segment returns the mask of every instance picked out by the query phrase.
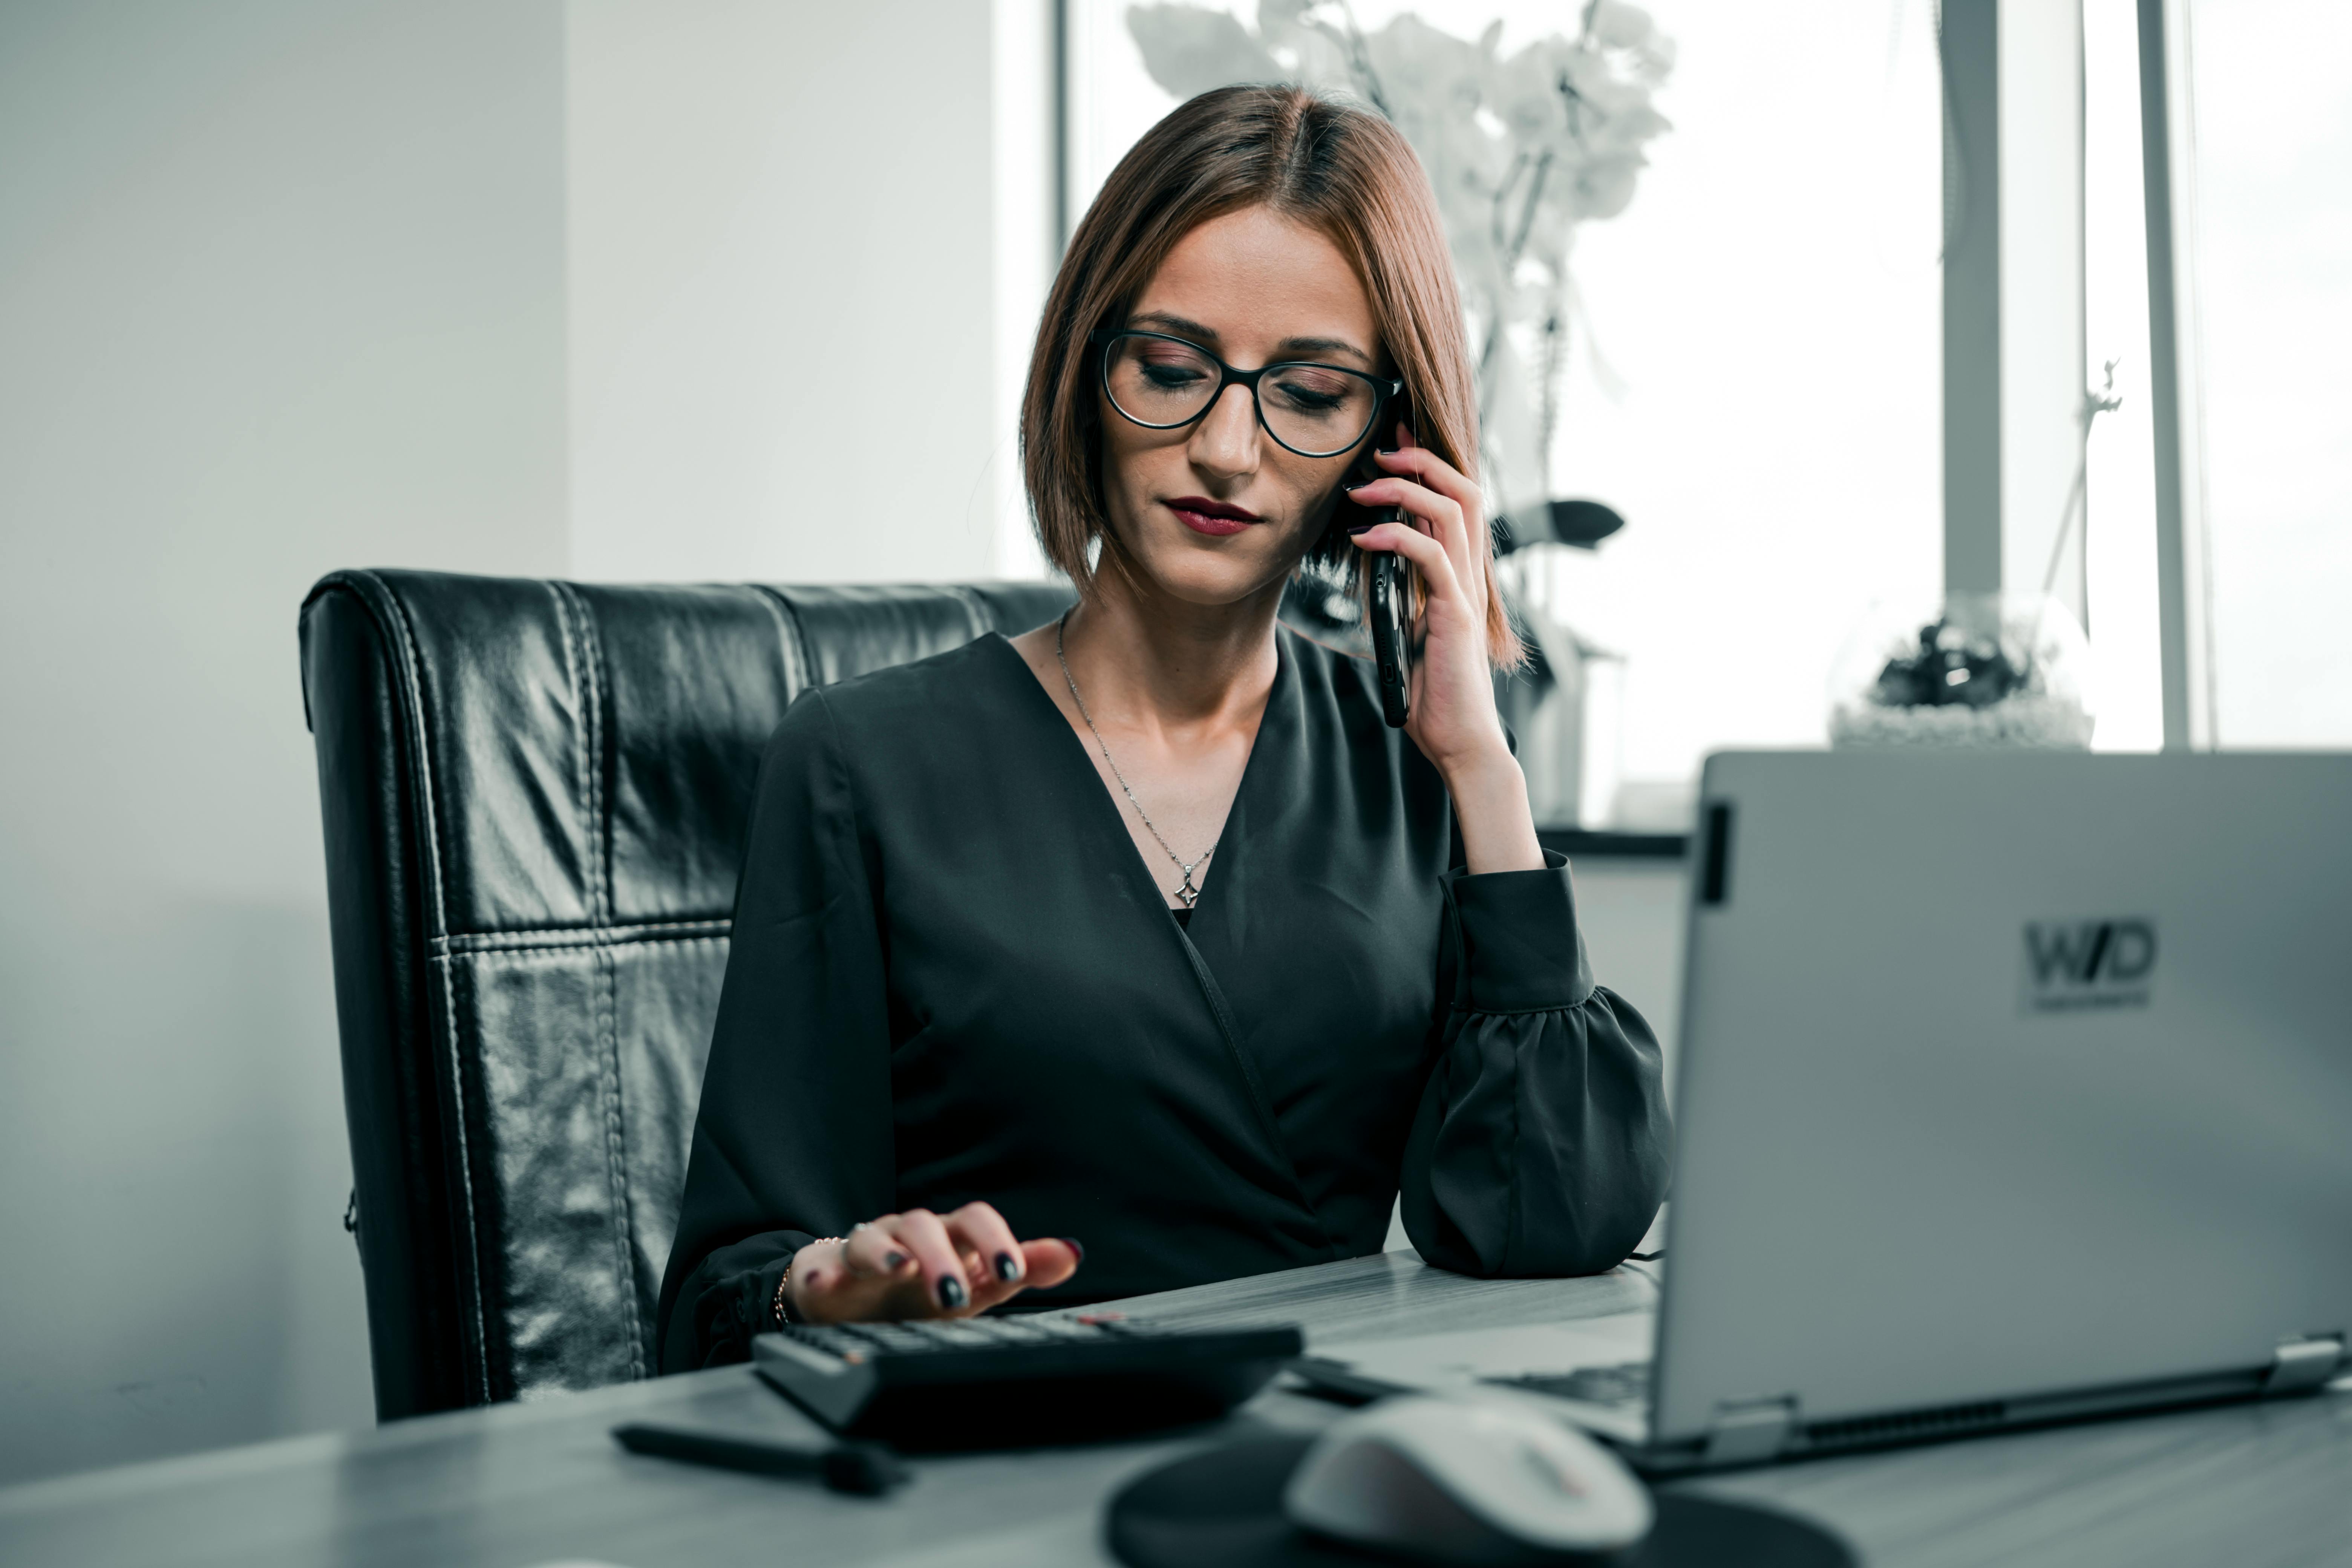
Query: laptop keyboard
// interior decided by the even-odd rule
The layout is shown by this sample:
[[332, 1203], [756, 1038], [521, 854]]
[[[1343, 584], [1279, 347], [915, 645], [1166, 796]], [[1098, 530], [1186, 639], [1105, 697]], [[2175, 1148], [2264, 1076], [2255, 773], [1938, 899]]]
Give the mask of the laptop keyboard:
[[1485, 1378], [1487, 1383], [1608, 1407], [1629, 1407], [1643, 1404], [1650, 1394], [1651, 1363], [1644, 1360], [1612, 1365], [1588, 1367], [1566, 1373], [1537, 1373]]

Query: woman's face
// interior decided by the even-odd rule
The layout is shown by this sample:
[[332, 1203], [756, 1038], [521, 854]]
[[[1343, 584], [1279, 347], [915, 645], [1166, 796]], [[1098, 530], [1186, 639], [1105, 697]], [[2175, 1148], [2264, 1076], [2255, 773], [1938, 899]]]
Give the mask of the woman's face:
[[[1172, 431], [1148, 429], [1121, 416], [1097, 384], [1106, 499], [1115, 537], [1150, 584], [1181, 600], [1202, 605], [1234, 604], [1286, 578], [1326, 525], [1336, 491], [1357, 449], [1320, 459], [1301, 457], [1274, 440], [1259, 422], [1248, 387], [1231, 385], [1199, 422]], [[1369, 296], [1340, 250], [1323, 234], [1255, 206], [1205, 222], [1180, 241], [1142, 289], [1123, 325], [1186, 339], [1244, 371], [1277, 361], [1307, 361], [1386, 374]]]

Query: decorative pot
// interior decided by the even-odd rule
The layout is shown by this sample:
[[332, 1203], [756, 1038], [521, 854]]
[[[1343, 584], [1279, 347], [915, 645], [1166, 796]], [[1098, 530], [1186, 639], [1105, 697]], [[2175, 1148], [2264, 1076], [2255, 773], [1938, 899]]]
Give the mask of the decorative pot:
[[2085, 695], [2090, 649], [2081, 626], [2063, 603], [2041, 594], [1949, 594], [1933, 616], [1884, 604], [1874, 606], [1849, 637], [1834, 666], [1830, 685], [1830, 735], [1835, 746], [2015, 746], [2046, 749], [2088, 749], [2095, 719]]

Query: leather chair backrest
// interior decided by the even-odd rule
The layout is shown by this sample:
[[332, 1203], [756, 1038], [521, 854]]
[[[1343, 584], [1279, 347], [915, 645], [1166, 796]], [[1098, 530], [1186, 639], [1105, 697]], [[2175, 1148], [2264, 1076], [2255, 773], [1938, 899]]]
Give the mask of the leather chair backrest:
[[730, 915], [758, 757], [788, 704], [807, 688], [1046, 622], [1071, 602], [1068, 589], [1033, 584], [889, 587], [623, 586], [394, 571], [333, 573], [306, 598], [299, 621], [304, 686], [320, 767], [339, 1022], [378, 1410], [382, 1419], [647, 1376], [656, 1369], [655, 1304], [673, 1236], [705, 1057], [728, 952]]

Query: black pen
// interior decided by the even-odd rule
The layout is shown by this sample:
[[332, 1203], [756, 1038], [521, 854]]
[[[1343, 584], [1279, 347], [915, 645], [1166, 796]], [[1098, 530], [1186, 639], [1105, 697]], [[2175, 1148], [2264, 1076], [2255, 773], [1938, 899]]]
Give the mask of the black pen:
[[771, 1476], [818, 1475], [831, 1490], [870, 1496], [882, 1495], [911, 1478], [894, 1449], [875, 1442], [844, 1442], [819, 1447], [759, 1440], [658, 1424], [629, 1423], [612, 1428], [612, 1435], [625, 1448], [635, 1453]]

